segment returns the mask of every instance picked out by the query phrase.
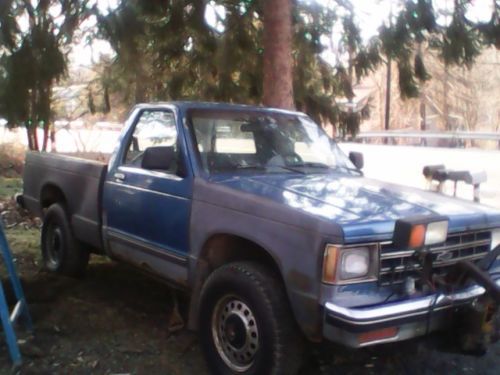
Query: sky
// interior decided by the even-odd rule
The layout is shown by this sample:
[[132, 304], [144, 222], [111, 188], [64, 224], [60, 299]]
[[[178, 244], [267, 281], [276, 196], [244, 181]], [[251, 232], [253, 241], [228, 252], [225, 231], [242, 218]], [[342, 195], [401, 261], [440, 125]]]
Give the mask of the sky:
[[[355, 10], [356, 17], [361, 29], [362, 38], [367, 41], [372, 37], [377, 34], [378, 29], [384, 22], [388, 22], [391, 6], [394, 12], [397, 12], [399, 0], [352, 0]], [[99, 56], [103, 54], [111, 55], [113, 53], [109, 45], [106, 41], [98, 40], [94, 40], [90, 46], [83, 38], [74, 48], [70, 56], [70, 61], [72, 65], [81, 66], [90, 66], [94, 62], [99, 60]], [[493, 4], [493, 0], [474, 0], [472, 5], [468, 10], [467, 17], [473, 21], [488, 21], [491, 14]], [[212, 1], [210, 1], [205, 15], [207, 22], [222, 31], [221, 26], [216, 24], [216, 12], [220, 16], [224, 17], [224, 9], [220, 7], [209, 6]], [[117, 6], [118, 0], [95, 0], [102, 12], [111, 11]], [[433, 0], [433, 4], [436, 9], [443, 11], [452, 6], [454, 0]], [[332, 38], [334, 48], [340, 37], [340, 26], [338, 23], [338, 27], [334, 27]], [[325, 51], [323, 57], [328, 61], [333, 62], [338, 57], [330, 50]], [[335, 0], [313, 0], [326, 7], [331, 6]], [[83, 28], [90, 28], [95, 26], [95, 19], [90, 19], [83, 25]], [[445, 24], [447, 17], [443, 15], [436, 20], [441, 24]], [[324, 41], [325, 45], [330, 46], [333, 44], [326, 38]]]

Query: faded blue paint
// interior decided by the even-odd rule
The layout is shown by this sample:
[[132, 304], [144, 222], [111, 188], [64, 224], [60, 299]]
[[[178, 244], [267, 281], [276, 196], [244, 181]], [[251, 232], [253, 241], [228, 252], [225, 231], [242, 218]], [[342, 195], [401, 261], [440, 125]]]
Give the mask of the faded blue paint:
[[210, 181], [247, 193], [255, 194], [294, 208], [305, 213], [333, 221], [342, 227], [346, 243], [353, 243], [362, 241], [391, 240], [395, 222], [398, 218], [416, 215], [444, 215], [450, 218], [450, 233], [470, 229], [500, 226], [500, 214], [494, 209], [469, 202], [444, 196], [440, 194], [383, 182], [340, 171], [323, 174], [301, 174], [289, 173], [272, 175], [268, 174], [259, 176], [241, 173], [236, 176], [221, 175], [212, 177]]
[[[133, 111], [120, 139], [120, 143], [110, 164], [103, 190], [103, 205], [105, 220], [108, 229], [129, 237], [138, 239], [156, 247], [186, 257], [189, 249], [189, 222], [191, 203], [193, 176], [188, 164], [187, 173], [184, 178], [159, 172], [147, 171], [140, 168], [123, 167], [122, 162], [136, 123], [143, 109], [140, 107]], [[178, 119], [177, 109], [173, 106], [157, 106], [151, 105], [147, 109], [169, 110], [176, 116], [181, 158], [189, 163], [183, 127]], [[117, 172], [125, 175], [125, 182], [117, 184], [114, 176]]]

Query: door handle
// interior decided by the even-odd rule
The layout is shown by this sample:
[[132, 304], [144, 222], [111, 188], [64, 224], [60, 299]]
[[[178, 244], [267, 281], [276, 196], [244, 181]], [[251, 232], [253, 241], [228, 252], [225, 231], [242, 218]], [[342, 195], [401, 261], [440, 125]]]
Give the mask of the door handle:
[[114, 177], [116, 182], [123, 182], [125, 180], [126, 176], [125, 174], [120, 172], [116, 172], [115, 174], [114, 172]]

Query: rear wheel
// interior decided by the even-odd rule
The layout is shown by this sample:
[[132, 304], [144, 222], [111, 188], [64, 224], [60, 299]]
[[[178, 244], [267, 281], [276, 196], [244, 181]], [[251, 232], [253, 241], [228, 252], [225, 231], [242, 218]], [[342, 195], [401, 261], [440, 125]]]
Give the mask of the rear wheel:
[[258, 264], [247, 262], [227, 264], [214, 271], [209, 277], [202, 290], [200, 305], [200, 333], [203, 349], [211, 371], [215, 374], [295, 374], [300, 364], [303, 342], [292, 316], [284, 289], [280, 281], [266, 268]]
[[65, 209], [61, 204], [52, 204], [48, 209], [44, 217], [41, 240], [42, 254], [44, 265], [47, 270], [69, 276], [77, 277], [83, 275], [89, 260], [89, 254], [78, 240], [74, 238]]

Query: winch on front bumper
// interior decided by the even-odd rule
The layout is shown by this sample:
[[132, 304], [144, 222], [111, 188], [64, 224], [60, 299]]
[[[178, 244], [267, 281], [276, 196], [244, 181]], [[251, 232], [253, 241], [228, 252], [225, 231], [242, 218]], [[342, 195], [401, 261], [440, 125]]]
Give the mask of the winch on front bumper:
[[404, 340], [425, 335], [434, 331], [449, 328], [459, 322], [461, 344], [463, 349], [472, 351], [483, 345], [485, 341], [495, 334], [495, 319], [500, 303], [500, 272], [496, 269], [491, 276], [488, 272], [500, 255], [499, 245], [475, 265], [469, 260], [463, 260], [456, 263], [449, 270], [447, 280], [449, 284], [423, 296], [411, 297], [395, 302], [366, 307], [346, 307], [327, 302], [324, 307], [323, 336], [333, 342], [355, 348]]

